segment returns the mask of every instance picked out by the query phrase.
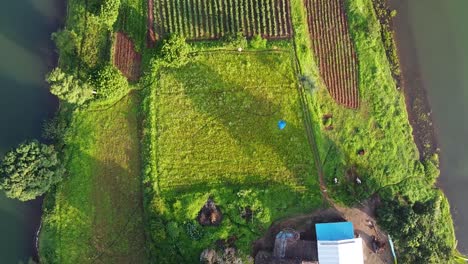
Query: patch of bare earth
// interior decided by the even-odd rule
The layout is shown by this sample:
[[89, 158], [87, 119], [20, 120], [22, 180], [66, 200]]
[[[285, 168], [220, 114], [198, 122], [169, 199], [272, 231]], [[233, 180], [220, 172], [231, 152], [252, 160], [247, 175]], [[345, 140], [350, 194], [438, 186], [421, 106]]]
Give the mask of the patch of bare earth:
[[[375, 206], [375, 201], [369, 200], [362, 204], [360, 207], [348, 208], [337, 206], [335, 208], [321, 209], [312, 213], [285, 219], [278, 221], [271, 226], [263, 237], [253, 243], [252, 255], [255, 256], [259, 253], [265, 258], [264, 256], [269, 254], [273, 251], [276, 234], [282, 230], [291, 228], [301, 233], [301, 240], [316, 241], [315, 227], [315, 223], [347, 221], [352, 222], [356, 233], [363, 239], [364, 263], [373, 264], [393, 263], [388, 240], [387, 234], [380, 229], [376, 224], [374, 212]], [[382, 249], [374, 253], [372, 239], [373, 235], [380, 241], [385, 243]]]
[[141, 55], [137, 52], [136, 52], [134, 44], [130, 38], [121, 32], [117, 32], [115, 37], [115, 41], [113, 59], [113, 63], [122, 73], [129, 81], [137, 81], [141, 74]]

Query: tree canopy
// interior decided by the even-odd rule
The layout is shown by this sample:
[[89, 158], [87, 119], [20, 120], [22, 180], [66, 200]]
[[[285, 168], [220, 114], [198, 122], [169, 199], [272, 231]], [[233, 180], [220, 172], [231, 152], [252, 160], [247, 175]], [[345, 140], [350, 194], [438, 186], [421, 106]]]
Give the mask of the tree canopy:
[[399, 255], [398, 260], [404, 263], [447, 263], [452, 259], [455, 246], [453, 226], [451, 219], [447, 200], [439, 193], [435, 191], [435, 195], [430, 199], [423, 202], [419, 201], [412, 203], [407, 201], [385, 200], [377, 211], [380, 225], [386, 229], [393, 236]]
[[121, 4], [120, 0], [104, 0], [101, 7], [100, 14], [99, 16], [103, 23], [107, 26], [109, 30], [111, 30], [118, 17], [120, 5]]
[[127, 80], [116, 67], [110, 64], [107, 64], [101, 68], [96, 71], [91, 78], [91, 82], [96, 89], [99, 97], [104, 98], [118, 97], [120, 95], [125, 95], [128, 91], [128, 82]]
[[56, 68], [48, 74], [46, 80], [51, 85], [50, 88], [51, 93], [55, 95], [62, 100], [66, 101], [70, 103], [80, 105], [82, 104], [92, 97], [92, 88], [88, 84], [77, 79], [73, 75], [63, 72], [60, 68]]
[[189, 59], [190, 46], [186, 42], [185, 38], [177, 35], [172, 34], [169, 38], [164, 40], [163, 45], [161, 49], [161, 53], [163, 61], [166, 65], [164, 66], [175, 67], [180, 67], [188, 63]]
[[3, 159], [0, 168], [0, 189], [3, 189], [8, 197], [25, 201], [32, 200], [48, 191], [50, 187], [59, 182], [62, 178], [65, 171], [58, 158], [57, 153], [53, 146], [42, 144], [35, 140], [33, 141], [21, 144], [15, 149], [7, 153]]

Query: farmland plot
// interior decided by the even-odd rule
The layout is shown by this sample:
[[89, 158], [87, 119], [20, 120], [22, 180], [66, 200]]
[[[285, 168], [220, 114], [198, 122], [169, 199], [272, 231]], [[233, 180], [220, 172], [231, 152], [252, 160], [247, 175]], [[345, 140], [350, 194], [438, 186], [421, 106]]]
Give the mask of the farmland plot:
[[135, 81], [139, 79], [141, 68], [141, 55], [135, 51], [134, 44], [125, 34], [118, 32], [116, 34], [114, 48], [113, 63], [122, 73], [130, 81]]
[[149, 0], [154, 2], [154, 22], [155, 32], [160, 36], [170, 33], [176, 33], [184, 36], [188, 39], [217, 39], [228, 33], [233, 34], [240, 32], [249, 37], [258, 34], [271, 39], [289, 38], [291, 35], [290, 0]]
[[[154, 109], [156, 129], [156, 164], [159, 186], [162, 191], [212, 186], [270, 184], [281, 184], [296, 189], [306, 189], [316, 179], [311, 176], [314, 170], [312, 155], [307, 140], [302, 118], [298, 91], [289, 53], [277, 53], [256, 54], [216, 53], [202, 56], [180, 69], [162, 70], [155, 96]], [[287, 121], [286, 129], [278, 130], [277, 123], [282, 119]]]
[[343, 0], [306, 0], [305, 3], [308, 14], [308, 19], [309, 29], [320, 72], [324, 82], [329, 92], [336, 102], [348, 108], [359, 108], [358, 74], [356, 52], [350, 36]]

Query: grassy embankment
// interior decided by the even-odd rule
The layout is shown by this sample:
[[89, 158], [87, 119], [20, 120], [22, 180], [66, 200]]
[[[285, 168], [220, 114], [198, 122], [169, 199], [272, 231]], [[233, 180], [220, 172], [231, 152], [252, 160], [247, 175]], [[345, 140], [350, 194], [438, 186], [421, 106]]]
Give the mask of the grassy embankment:
[[[392, 225], [385, 221], [381, 222], [396, 239], [396, 247], [401, 258], [411, 261], [429, 260], [433, 262], [448, 261], [447, 256], [453, 259], [455, 252], [455, 241], [453, 225], [447, 200], [434, 186], [438, 173], [437, 157], [419, 157], [418, 151], [412, 137], [412, 129], [409, 123], [405, 105], [404, 95], [397, 89], [381, 38], [381, 29], [370, 0], [362, 1], [347, 1], [346, 8], [352, 36], [356, 47], [359, 63], [359, 80], [361, 107], [357, 110], [346, 109], [334, 103], [320, 78], [318, 68], [312, 58], [305, 18], [306, 14], [300, 0], [294, 0], [292, 4], [296, 48], [303, 75], [304, 85], [309, 88], [309, 106], [316, 125], [316, 136], [330, 196], [337, 202], [345, 204], [354, 204], [377, 192], [384, 202], [399, 201], [395, 207], [390, 215], [395, 215], [394, 222], [398, 225]], [[331, 123], [333, 130], [326, 130], [323, 115], [332, 116]], [[363, 181], [361, 185], [354, 183], [357, 176]], [[435, 240], [426, 239], [429, 233]], [[418, 211], [418, 205], [427, 209]], [[339, 184], [334, 184], [335, 177], [339, 180]], [[382, 215], [389, 212], [380, 211]], [[408, 212], [412, 210], [414, 214]]]
[[[65, 102], [61, 103], [60, 122], [69, 126], [60, 141], [64, 144], [62, 151], [68, 175], [52, 194], [48, 195], [45, 200], [43, 222], [39, 244], [41, 263], [147, 263], [147, 252], [143, 211], [141, 179], [140, 138], [139, 130], [141, 119], [139, 112], [140, 96], [137, 91], [125, 96], [130, 90], [139, 88], [139, 84], [128, 84], [127, 88], [117, 93], [112, 98], [96, 99], [84, 106], [74, 108]], [[94, 71], [111, 61], [113, 34], [100, 23], [96, 1], [70, 0], [68, 6], [66, 29], [76, 33], [76, 46], [71, 53], [60, 50], [59, 66], [66, 71], [85, 80], [91, 77]], [[145, 32], [135, 30], [132, 26], [145, 23], [144, 7], [140, 6], [141, 1], [122, 1], [122, 13], [132, 13], [126, 17], [126, 24], [118, 22], [114, 30], [130, 30], [129, 34], [136, 39], [137, 47], [141, 50], [144, 44]]]
[[[234, 239], [236, 247], [245, 255], [250, 253], [251, 244], [276, 219], [292, 214], [310, 211], [322, 204], [310, 147], [307, 142], [301, 111], [296, 79], [290, 53], [286, 50], [274, 52], [244, 52], [220, 51], [204, 53], [180, 69], [160, 69], [158, 81], [152, 91], [152, 99], [148, 100], [148, 108], [155, 127], [149, 129], [153, 145], [151, 165], [152, 169], [147, 181], [152, 183], [154, 196], [148, 210], [151, 221], [151, 234], [154, 245], [153, 256], [157, 263], [196, 262], [202, 250], [213, 246], [217, 240]], [[196, 221], [197, 214], [209, 197], [213, 198], [223, 213], [223, 220], [220, 226], [201, 228]], [[253, 212], [252, 219], [243, 219], [241, 215], [248, 206]], [[287, 128], [281, 132], [277, 127], [277, 122], [282, 119], [287, 120]]]

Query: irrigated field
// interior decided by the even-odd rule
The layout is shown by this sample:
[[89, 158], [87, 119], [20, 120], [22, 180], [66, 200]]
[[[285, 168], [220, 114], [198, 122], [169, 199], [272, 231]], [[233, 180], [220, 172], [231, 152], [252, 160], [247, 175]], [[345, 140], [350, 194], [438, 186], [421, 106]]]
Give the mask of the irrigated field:
[[309, 28], [314, 50], [321, 75], [326, 86], [335, 101], [349, 108], [359, 108], [358, 74], [357, 61], [355, 49], [349, 33], [349, 29], [346, 15], [342, 0], [306, 0], [305, 3], [308, 14], [308, 20]]
[[135, 51], [134, 45], [132, 41], [123, 33], [117, 31], [115, 38], [114, 50], [113, 61], [114, 64], [122, 73], [129, 81], [136, 81], [140, 77], [141, 65], [141, 55]]
[[170, 33], [177, 33], [184, 36], [188, 39], [214, 39], [219, 38], [228, 33], [233, 34], [241, 32], [246, 36], [251, 36], [258, 34], [266, 38], [289, 38], [291, 34], [290, 4], [288, 0], [149, 0], [154, 2], [155, 31], [160, 36]]

